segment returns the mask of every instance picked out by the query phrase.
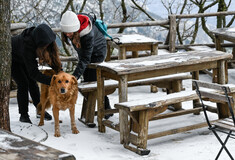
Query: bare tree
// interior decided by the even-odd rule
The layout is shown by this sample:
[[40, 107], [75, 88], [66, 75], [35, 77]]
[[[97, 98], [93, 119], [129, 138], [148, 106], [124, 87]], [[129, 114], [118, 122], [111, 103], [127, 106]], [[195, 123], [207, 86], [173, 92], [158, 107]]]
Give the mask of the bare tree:
[[0, 128], [10, 131], [10, 127], [9, 108], [9, 95], [10, 91], [11, 75], [11, 54], [10, 25], [10, 1], [2, 0], [0, 0], [0, 45], [0, 73]]

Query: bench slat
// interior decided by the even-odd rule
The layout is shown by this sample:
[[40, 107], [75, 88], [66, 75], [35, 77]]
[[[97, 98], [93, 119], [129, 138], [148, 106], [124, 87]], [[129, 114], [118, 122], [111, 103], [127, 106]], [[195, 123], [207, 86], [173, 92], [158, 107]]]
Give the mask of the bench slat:
[[138, 100], [126, 102], [119, 103], [115, 104], [115, 106], [114, 107], [119, 109], [124, 108], [128, 108], [131, 112], [140, 110], [149, 109], [153, 109], [157, 107], [165, 105], [169, 105], [185, 101], [193, 100], [198, 99], [198, 97], [196, 93], [196, 91], [183, 91], [179, 92], [173, 93], [167, 95], [154, 98], [146, 98], [142, 100]]
[[235, 131], [235, 127], [233, 122], [231, 118], [225, 118], [227, 119], [222, 119], [214, 123], [211, 123], [214, 125], [218, 127], [225, 128], [229, 130]]
[[[166, 76], [162, 76], [153, 78], [144, 79], [133, 81], [129, 81], [128, 83], [128, 87], [142, 85], [148, 85], [152, 83], [154, 84], [155, 83], [165, 81], [179, 80], [184, 79], [190, 79], [193, 77], [188, 73], [181, 73], [179, 74], [175, 74]], [[97, 89], [97, 83], [96, 81], [94, 82], [85, 82], [81, 83], [78, 85], [79, 91], [83, 93], [83, 92], [89, 92], [93, 91]], [[118, 81], [112, 80], [105, 80], [104, 85], [105, 85], [105, 89], [118, 88]]]

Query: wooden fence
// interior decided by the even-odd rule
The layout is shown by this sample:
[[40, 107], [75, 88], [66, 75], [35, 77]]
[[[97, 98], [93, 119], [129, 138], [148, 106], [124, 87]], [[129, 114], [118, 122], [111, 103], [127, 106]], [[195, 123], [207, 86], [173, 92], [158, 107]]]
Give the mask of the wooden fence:
[[[195, 18], [206, 17], [225, 16], [231, 15], [235, 15], [235, 11], [228, 11], [226, 12], [208, 13], [204, 13], [185, 15], [170, 15], [169, 14], [168, 19], [164, 20], [153, 21], [137, 22], [130, 22], [122, 23], [108, 24], [108, 29], [116, 28], [129, 27], [139, 27], [156, 26], [160, 26], [166, 28], [168, 28], [168, 36], [167, 41], [165, 45], [161, 45], [160, 44], [159, 49], [168, 49], [170, 53], [171, 52], [175, 52], [177, 48], [178, 49], [186, 49], [191, 46], [201, 46], [205, 45], [211, 47], [215, 47], [215, 45], [213, 44], [200, 44], [180, 45], [176, 45], [176, 32], [177, 20], [182, 19]], [[11, 28], [12, 34], [17, 34], [21, 32], [25, 27], [26, 29], [26, 24], [24, 23], [19, 23], [15, 24], [11, 24]], [[228, 43], [226, 44], [222, 44], [223, 47], [231, 47], [235, 46], [234, 44]], [[52, 28], [52, 30], [56, 32], [60, 32], [60, 28]]]

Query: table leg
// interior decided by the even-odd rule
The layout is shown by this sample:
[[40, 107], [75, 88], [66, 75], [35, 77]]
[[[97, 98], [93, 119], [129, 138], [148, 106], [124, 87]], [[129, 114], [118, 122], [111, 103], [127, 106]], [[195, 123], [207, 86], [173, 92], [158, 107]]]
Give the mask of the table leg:
[[104, 84], [104, 79], [101, 74], [101, 69], [97, 69], [97, 93], [98, 109], [98, 114], [97, 118], [98, 122], [98, 130], [99, 132], [103, 132], [104, 134], [105, 130], [105, 126], [102, 124], [102, 120], [104, 117], [104, 97], [105, 93]]
[[[172, 83], [173, 94], [175, 92], [180, 92], [182, 89], [182, 84], [180, 80], [177, 81], [173, 82]], [[181, 103], [174, 104], [174, 109], [177, 111], [182, 109], [182, 103], [180, 102]]]
[[222, 41], [223, 41], [219, 36], [215, 36], [215, 44], [216, 50], [223, 51], [223, 49], [221, 45]]
[[119, 60], [122, 59], [126, 59], [126, 48], [124, 47], [120, 47], [119, 52], [118, 58]]
[[[226, 62], [224, 60], [223, 61], [219, 61], [218, 64], [217, 72], [218, 82], [220, 84], [225, 84], [226, 80], [226, 64], [225, 66]], [[229, 110], [227, 105], [225, 104], [217, 103], [218, 113], [219, 118], [224, 118], [229, 117]]]
[[110, 61], [111, 59], [111, 48], [109, 44], [108, 43], [107, 41], [107, 53], [105, 61]]
[[[122, 110], [119, 110], [119, 114], [120, 130], [120, 143], [123, 144], [121, 143], [127, 144], [128, 142], [129, 132], [126, 131], [129, 131], [129, 127], [127, 121], [128, 123], [128, 116], [126, 112]], [[127, 87], [128, 89], [127, 80], [127, 76], [125, 75], [123, 76], [121, 76], [119, 82], [119, 102], [126, 102], [127, 100]]]
[[138, 51], [132, 51], [132, 58], [138, 58]]
[[158, 44], [153, 44], [155, 45], [151, 45], [151, 55], [158, 55]]
[[148, 132], [148, 128], [149, 122], [148, 115], [149, 111], [145, 110], [141, 111], [140, 110], [139, 117], [139, 122], [140, 128], [139, 126], [138, 141], [138, 147], [145, 149], [147, 148]]
[[[192, 79], [199, 80], [199, 71], [195, 71], [193, 72], [192, 73]], [[197, 108], [198, 107], [197, 104], [199, 104], [199, 100], [193, 100], [193, 108]], [[195, 113], [194, 114], [194, 115], [198, 115], [201, 113], [199, 112]], [[193, 85], [192, 88], [194, 91], [196, 89]]]

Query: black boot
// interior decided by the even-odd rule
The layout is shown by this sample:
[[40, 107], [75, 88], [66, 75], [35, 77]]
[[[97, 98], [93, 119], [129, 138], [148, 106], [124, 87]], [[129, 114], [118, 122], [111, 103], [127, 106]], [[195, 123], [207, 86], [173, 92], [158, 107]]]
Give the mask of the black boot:
[[[109, 97], [105, 96], [105, 101], [104, 99], [105, 105], [105, 110], [111, 109], [110, 103], [108, 98]], [[114, 115], [112, 114], [107, 114], [107, 116], [106, 114], [104, 118], [107, 119], [108, 119], [112, 116]]]
[[28, 123], [32, 124], [32, 123], [29, 117], [28, 113], [24, 113], [26, 114], [21, 114], [19, 121], [21, 122]]
[[[47, 112], [45, 110], [45, 114], [44, 119], [47, 120], [52, 120], [52, 116]], [[40, 118], [41, 116], [40, 112], [38, 115], [37, 113], [37, 118]]]

